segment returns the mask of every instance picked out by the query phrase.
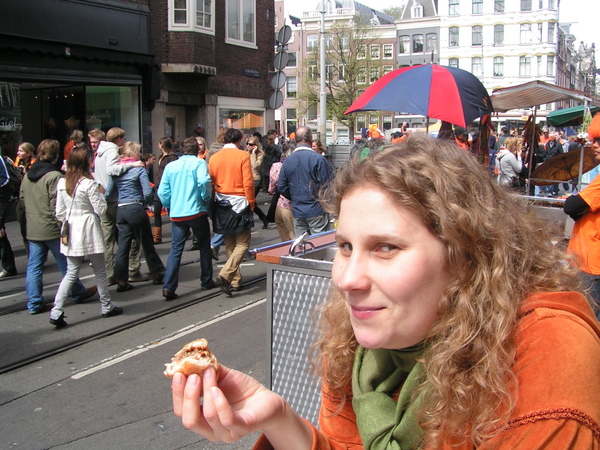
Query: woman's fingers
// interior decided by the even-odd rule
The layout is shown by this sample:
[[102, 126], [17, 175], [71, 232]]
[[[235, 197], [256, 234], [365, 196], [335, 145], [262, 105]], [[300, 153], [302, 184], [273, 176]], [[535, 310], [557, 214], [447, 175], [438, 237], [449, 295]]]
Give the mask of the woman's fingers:
[[231, 406], [221, 390], [217, 386], [217, 379], [216, 374], [213, 368], [208, 368], [203, 375], [205, 394], [203, 406], [203, 413], [206, 421], [218, 438], [224, 442], [234, 442], [238, 437], [232, 430], [235, 426], [235, 415]]

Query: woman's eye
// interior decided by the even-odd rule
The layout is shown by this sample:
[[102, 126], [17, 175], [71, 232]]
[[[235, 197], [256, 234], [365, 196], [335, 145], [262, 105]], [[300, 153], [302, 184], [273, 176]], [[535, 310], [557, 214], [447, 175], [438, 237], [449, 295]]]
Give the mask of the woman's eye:
[[377, 251], [387, 253], [387, 252], [391, 252], [398, 249], [399, 248], [395, 246], [390, 244], [381, 244], [377, 246]]
[[349, 243], [341, 243], [337, 245], [339, 249], [342, 254], [348, 254], [352, 252], [352, 245]]

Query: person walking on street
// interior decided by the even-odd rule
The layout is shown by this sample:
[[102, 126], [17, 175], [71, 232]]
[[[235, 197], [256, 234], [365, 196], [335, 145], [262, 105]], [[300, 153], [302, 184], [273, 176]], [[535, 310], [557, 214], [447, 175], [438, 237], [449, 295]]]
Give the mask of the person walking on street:
[[178, 283], [181, 258], [189, 231], [192, 230], [200, 252], [201, 290], [211, 289], [217, 286], [213, 279], [212, 256], [210, 246], [210, 227], [208, 219], [208, 206], [211, 196], [211, 179], [208, 172], [208, 167], [204, 160], [197, 157], [198, 149], [196, 138], [191, 137], [184, 140], [182, 148], [182, 156], [165, 167], [158, 191], [159, 200], [169, 212], [172, 232], [172, 242], [165, 270], [162, 295], [167, 300], [172, 300], [178, 297], [176, 293]]
[[[95, 169], [94, 175], [97, 182], [101, 184], [106, 192], [107, 207], [106, 211], [101, 217], [102, 228], [105, 239], [105, 256], [109, 286], [118, 283], [114, 274], [115, 266], [114, 247], [117, 237], [117, 227], [116, 223], [118, 196], [117, 191], [114, 187], [113, 176], [118, 176], [135, 167], [144, 167], [144, 163], [140, 161], [122, 164], [119, 155], [119, 149], [125, 142], [125, 130], [114, 126], [106, 133], [106, 141], [100, 140], [94, 165]], [[128, 282], [147, 281], [148, 277], [140, 273], [141, 262], [140, 257], [140, 244], [135, 238], [132, 242], [129, 257]], [[97, 139], [102, 135], [96, 134]]]
[[[131, 242], [135, 237], [141, 246], [148, 266], [150, 276], [155, 285], [162, 284], [163, 280], [164, 265], [157, 253], [152, 240], [152, 233], [149, 218], [146, 212], [145, 206], [151, 199], [152, 190], [149, 181], [147, 173], [143, 164], [132, 168], [118, 176], [113, 177], [114, 186], [118, 194], [117, 220], [118, 234], [118, 248], [115, 259], [115, 276], [117, 280], [117, 292], [122, 292], [133, 289], [133, 285], [129, 284], [127, 275]], [[129, 141], [122, 145], [121, 158], [122, 164], [133, 164], [141, 161], [141, 147], [139, 143]]]
[[173, 153], [173, 141], [168, 137], [162, 137], [159, 142], [159, 149], [161, 150], [161, 154], [158, 160], [157, 171], [155, 175], [155, 190], [153, 194], [153, 200], [154, 222], [152, 229], [153, 240], [154, 244], [162, 244], [162, 211], [163, 205], [156, 193], [160, 185], [161, 180], [165, 167], [170, 163], [178, 159], [178, 156]]
[[[46, 139], [41, 142], [37, 150], [37, 162], [33, 164], [22, 182], [19, 196], [18, 213], [19, 220], [25, 227], [29, 250], [26, 278], [26, 291], [28, 298], [27, 306], [30, 314], [39, 314], [46, 310], [43, 294], [43, 273], [48, 251], [51, 252], [63, 277], [67, 274], [67, 264], [66, 257], [60, 252], [60, 242], [61, 226], [60, 222], [56, 217], [56, 210], [57, 188], [58, 182], [63, 176], [56, 166], [59, 155], [60, 145], [58, 141], [51, 139]], [[70, 295], [75, 302], [81, 302], [93, 296], [98, 291], [96, 286], [86, 289], [78, 278], [72, 285]]]
[[213, 215], [213, 225], [215, 232], [223, 234], [228, 258], [219, 275], [221, 290], [228, 296], [242, 288], [242, 278], [240, 266], [250, 245], [251, 239], [251, 230], [254, 225], [252, 210], [255, 206], [254, 183], [250, 161], [250, 156], [247, 152], [242, 150], [242, 132], [236, 129], [229, 129], [225, 132], [224, 141], [224, 148], [210, 157], [209, 170], [214, 191], [215, 211]]
[[66, 326], [65, 315], [63, 307], [69, 292], [78, 277], [80, 268], [83, 263], [84, 257], [88, 258], [92, 265], [101, 305], [100, 313], [104, 319], [122, 314], [123, 309], [115, 305], [111, 300], [107, 280], [104, 253], [104, 238], [101, 227], [100, 216], [106, 211], [106, 202], [103, 188], [94, 181], [90, 168], [90, 161], [87, 149], [76, 145], [71, 151], [67, 160], [67, 171], [64, 178], [59, 179], [57, 186], [56, 213], [56, 218], [69, 228], [67, 243], [61, 242], [60, 246], [62, 254], [66, 256], [67, 262], [67, 271], [58, 288], [50, 316], [50, 323], [58, 328]]
[[329, 216], [323, 209], [318, 199], [318, 193], [320, 189], [328, 184], [332, 177], [332, 168], [325, 158], [312, 149], [312, 133], [309, 127], [301, 127], [296, 130], [296, 138], [297, 146], [294, 151], [284, 162], [280, 173], [277, 187], [281, 195], [291, 200], [294, 219], [294, 227], [297, 238], [307, 231], [311, 235], [329, 230]]

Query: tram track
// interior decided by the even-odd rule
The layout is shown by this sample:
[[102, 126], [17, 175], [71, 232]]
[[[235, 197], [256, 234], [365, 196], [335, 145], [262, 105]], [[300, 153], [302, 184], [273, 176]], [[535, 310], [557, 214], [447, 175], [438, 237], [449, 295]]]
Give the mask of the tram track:
[[[112, 328], [105, 329], [97, 333], [77, 339], [71, 340], [68, 343], [22, 359], [0, 367], [0, 375], [18, 369], [72, 349], [99, 339], [110, 336], [167, 315], [214, 298], [222, 294], [220, 290], [215, 290], [214, 292], [205, 294], [199, 297], [194, 298], [184, 302], [179, 302], [168, 307]], [[266, 280], [266, 274], [254, 278], [242, 284], [245, 289], [252, 285]], [[16, 306], [12, 308], [6, 308], [0, 312], [0, 315], [5, 315], [16, 312], [26, 310], [26, 306]]]

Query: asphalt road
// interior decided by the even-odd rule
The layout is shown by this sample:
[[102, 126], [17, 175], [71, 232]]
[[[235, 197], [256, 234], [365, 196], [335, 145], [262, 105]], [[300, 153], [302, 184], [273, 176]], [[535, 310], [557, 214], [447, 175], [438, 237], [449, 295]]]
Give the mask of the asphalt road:
[[[251, 375], [263, 382], [265, 378], [266, 330], [266, 289], [264, 280], [252, 284], [229, 299], [218, 291], [200, 291], [197, 257], [193, 252], [185, 252], [181, 274], [180, 298], [166, 303], [161, 296], [161, 287], [148, 282], [137, 283], [134, 290], [117, 294], [112, 286], [113, 299], [126, 310], [120, 317], [101, 319], [97, 298], [82, 305], [71, 304], [66, 309], [68, 327], [56, 331], [48, 322], [49, 313], [32, 316], [26, 311], [8, 312], [25, 304], [24, 275], [0, 280], [0, 325], [0, 366], [8, 366], [16, 361], [33, 360], [29, 363], [0, 375], [0, 448], [39, 449], [221, 449], [250, 449], [257, 436], [250, 436], [232, 445], [212, 443], [185, 429], [171, 411], [170, 380], [163, 375], [164, 365], [187, 342], [204, 336], [221, 362]], [[252, 248], [275, 244], [280, 240], [272, 223], [269, 230], [253, 229]], [[16, 253], [19, 273], [25, 273], [26, 259], [15, 223], [10, 223], [7, 229]], [[45, 275], [45, 293], [51, 300], [61, 278], [50, 256]], [[242, 268], [245, 282], [265, 276], [266, 266], [250, 258]], [[165, 222], [163, 244], [156, 247], [165, 262], [170, 240], [169, 224]], [[93, 276], [90, 268], [83, 268], [81, 275], [84, 284], [91, 285]], [[114, 333], [97, 338], [93, 337], [110, 328], [118, 328]], [[216, 273], [224, 258], [213, 266]], [[60, 349], [69, 344], [77, 344], [64, 351]], [[167, 311], [178, 304], [182, 308]], [[151, 314], [158, 316], [147, 322]], [[36, 361], [36, 355], [46, 356]]]

